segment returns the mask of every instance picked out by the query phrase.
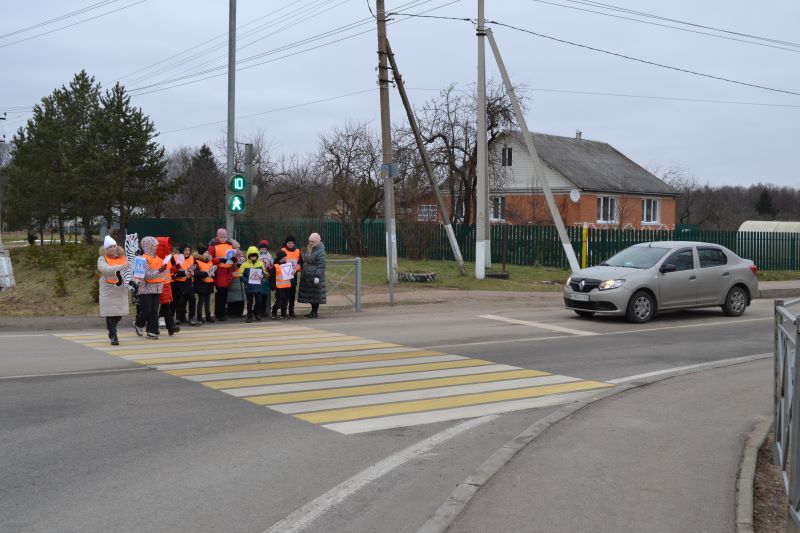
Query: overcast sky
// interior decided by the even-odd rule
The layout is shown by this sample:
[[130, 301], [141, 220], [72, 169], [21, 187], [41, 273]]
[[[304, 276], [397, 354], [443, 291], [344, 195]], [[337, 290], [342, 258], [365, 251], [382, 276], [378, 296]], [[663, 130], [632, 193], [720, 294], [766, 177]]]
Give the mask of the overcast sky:
[[[553, 41], [495, 25], [494, 32], [514, 82], [528, 85], [532, 99], [527, 118], [531, 130], [570, 137], [579, 129], [585, 138], [606, 141], [643, 166], [676, 164], [711, 184], [747, 184], [763, 182], [800, 187], [797, 153], [800, 148], [800, 96], [754, 88], [652, 66]], [[228, 2], [224, 0], [106, 0], [5, 2], [0, 17], [0, 50], [3, 58], [0, 88], [0, 112], [9, 111], [0, 129], [9, 138], [26, 117], [18, 106], [31, 106], [84, 68], [106, 87], [119, 80], [135, 95], [132, 101], [152, 117], [167, 149], [216, 143], [225, 135]], [[319, 133], [348, 120], [370, 120], [378, 130], [378, 94], [375, 88], [376, 38], [367, 0], [238, 0], [239, 60], [271, 52], [241, 64], [237, 75], [236, 116], [262, 114], [237, 121], [237, 135], [262, 130], [276, 153], [304, 153], [316, 149]], [[604, 0], [606, 4], [748, 35], [792, 43], [783, 44], [592, 7], [584, 0], [486, 0], [487, 19], [616, 53], [751, 84], [800, 93], [800, 46], [800, 3], [796, 0], [671, 0]], [[413, 101], [418, 106], [451, 82], [467, 89], [476, 77], [476, 38], [470, 22], [396, 16], [387, 31]], [[387, 0], [388, 11], [475, 18], [477, 0]], [[604, 12], [773, 46], [760, 46], [586, 12], [563, 6]], [[740, 104], [581, 94], [586, 92], [750, 103]], [[82, 14], [19, 33], [13, 32], [92, 5]], [[148, 86], [208, 69], [206, 81], [191, 77], [152, 87]], [[393, 121], [402, 121], [398, 95], [392, 91]], [[487, 45], [487, 76], [500, 79]], [[281, 48], [327, 32], [329, 36], [303, 45]], [[308, 105], [299, 105], [360, 91], [368, 92]], [[41, 36], [33, 36], [74, 23], [79, 24]]]

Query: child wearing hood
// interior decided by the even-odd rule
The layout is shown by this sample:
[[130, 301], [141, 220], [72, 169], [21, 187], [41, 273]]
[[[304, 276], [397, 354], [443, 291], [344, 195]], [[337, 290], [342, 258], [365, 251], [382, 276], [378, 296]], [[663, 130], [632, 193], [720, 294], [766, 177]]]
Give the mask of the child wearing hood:
[[261, 308], [262, 297], [261, 293], [263, 282], [266, 277], [266, 268], [260, 257], [259, 249], [254, 246], [250, 246], [246, 253], [246, 260], [239, 269], [241, 277], [241, 283], [245, 285], [245, 290], [247, 305], [247, 314], [246, 323], [252, 323], [255, 309], [255, 320], [261, 320], [260, 308]]
[[261, 305], [259, 309], [259, 314], [265, 318], [269, 315], [269, 311], [271, 306], [271, 287], [273, 283], [274, 273], [274, 260], [269, 250], [269, 242], [265, 239], [259, 242], [258, 246], [261, 256], [261, 260], [265, 265], [266, 276], [262, 283], [261, 292]]

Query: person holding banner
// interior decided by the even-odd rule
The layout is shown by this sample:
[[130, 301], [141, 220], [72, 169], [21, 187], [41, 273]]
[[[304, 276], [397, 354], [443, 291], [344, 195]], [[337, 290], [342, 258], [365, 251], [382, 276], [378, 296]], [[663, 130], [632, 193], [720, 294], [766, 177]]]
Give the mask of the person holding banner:
[[143, 252], [141, 258], [147, 263], [142, 267], [141, 261], [133, 276], [140, 274], [142, 281], [139, 285], [138, 295], [139, 301], [138, 313], [134, 322], [134, 327], [137, 335], [142, 336], [146, 327], [147, 339], [155, 340], [159, 338], [158, 320], [160, 295], [163, 289], [163, 273], [167, 267], [163, 260], [156, 257], [156, 249], [159, 243], [155, 237], [147, 236], [142, 239], [140, 245]]
[[259, 309], [259, 313], [262, 317], [267, 318], [271, 307], [271, 289], [274, 282], [274, 260], [269, 250], [269, 243], [265, 238], [259, 242], [258, 247], [261, 256], [261, 260], [265, 267], [266, 275], [262, 283], [261, 294], [261, 305]]
[[286, 255], [288, 263], [292, 263], [295, 274], [292, 278], [290, 290], [288, 294], [288, 310], [290, 318], [295, 318], [295, 302], [297, 298], [297, 294], [298, 274], [300, 273], [303, 263], [303, 259], [301, 251], [296, 245], [296, 240], [294, 236], [288, 235], [281, 249]]
[[267, 274], [265, 265], [260, 258], [260, 251], [254, 246], [250, 246], [247, 251], [247, 260], [241, 266], [239, 270], [241, 277], [241, 283], [245, 285], [245, 290], [247, 309], [246, 323], [252, 323], [254, 315], [256, 320], [260, 321], [262, 317], [260, 313], [262, 296], [261, 292], [263, 282]]
[[128, 265], [127, 257], [122, 249], [112, 237], [106, 236], [97, 261], [97, 267], [100, 274], [99, 301], [100, 316], [105, 318], [109, 338], [112, 345], [119, 345], [117, 330], [117, 326], [122, 317], [129, 314], [128, 290], [125, 285], [121, 273]]
[[196, 260], [192, 254], [191, 247], [187, 242], [179, 246], [179, 254], [176, 259], [178, 267], [173, 280], [173, 291], [176, 302], [176, 319], [179, 324], [184, 324], [188, 323], [191, 327], [199, 325], [195, 320], [196, 303], [195, 302], [195, 293], [193, 279], [194, 272], [197, 268]]
[[271, 310], [271, 318], [277, 321], [277, 310], [281, 309], [281, 318], [288, 319], [287, 310], [291, 288], [292, 279], [294, 278], [295, 272], [293, 263], [288, 260], [287, 255], [282, 248], [275, 256], [274, 273], [275, 271], [275, 291], [276, 295], [275, 302]]

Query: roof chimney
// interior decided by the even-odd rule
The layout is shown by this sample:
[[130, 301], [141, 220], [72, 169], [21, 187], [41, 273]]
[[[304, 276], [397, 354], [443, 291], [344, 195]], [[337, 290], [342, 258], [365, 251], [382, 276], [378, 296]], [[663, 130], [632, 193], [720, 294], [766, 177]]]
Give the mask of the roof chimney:
[[577, 140], [581, 140], [582, 138], [582, 132], [580, 130], [576, 130], [576, 138]]

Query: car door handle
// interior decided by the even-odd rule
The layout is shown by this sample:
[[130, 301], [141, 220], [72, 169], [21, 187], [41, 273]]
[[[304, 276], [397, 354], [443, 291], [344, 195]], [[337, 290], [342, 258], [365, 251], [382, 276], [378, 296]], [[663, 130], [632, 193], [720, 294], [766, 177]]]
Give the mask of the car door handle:
[[696, 275], [693, 275], [689, 277], [689, 280], [692, 281], [696, 280]]
[[728, 278], [730, 277], [730, 273], [728, 272], [726, 272], [723, 274], [723, 278]]

